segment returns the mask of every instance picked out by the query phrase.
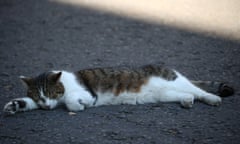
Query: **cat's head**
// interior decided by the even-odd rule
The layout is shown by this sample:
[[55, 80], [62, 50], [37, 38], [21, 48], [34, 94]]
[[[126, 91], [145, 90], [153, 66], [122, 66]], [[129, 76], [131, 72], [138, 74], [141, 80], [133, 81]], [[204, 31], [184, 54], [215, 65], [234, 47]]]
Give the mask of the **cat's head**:
[[40, 108], [47, 109], [52, 109], [56, 107], [58, 103], [60, 98], [63, 96], [64, 92], [64, 88], [61, 82], [60, 83], [60, 78], [62, 74], [61, 72], [48, 72], [40, 74], [36, 77], [30, 77], [20, 76], [20, 78], [26, 86], [27, 88], [27, 96], [32, 99], [37, 103]]

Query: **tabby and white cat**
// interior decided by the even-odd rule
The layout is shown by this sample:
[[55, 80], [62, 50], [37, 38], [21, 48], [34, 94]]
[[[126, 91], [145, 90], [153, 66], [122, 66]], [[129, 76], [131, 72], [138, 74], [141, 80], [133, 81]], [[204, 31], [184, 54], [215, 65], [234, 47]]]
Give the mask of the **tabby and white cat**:
[[100, 68], [80, 70], [80, 71], [74, 73], [65, 71], [54, 71], [43, 73], [38, 76], [33, 78], [20, 76], [21, 79], [27, 87], [27, 97], [13, 99], [4, 106], [4, 112], [11, 114], [15, 114], [16, 112], [27, 111], [39, 108], [48, 110], [53, 109], [60, 104], [64, 104], [69, 111], [80, 111], [90, 107], [95, 107], [103, 105], [132, 104], [134, 105], [139, 104], [163, 102], [179, 102], [183, 107], [188, 108], [192, 107], [194, 100], [199, 100], [207, 104], [216, 106], [221, 103], [221, 98], [217, 94], [221, 96], [233, 95], [233, 89], [225, 84], [220, 82], [200, 81], [191, 81], [189, 80], [178, 72], [174, 70], [159, 66], [148, 65], [138, 68]]

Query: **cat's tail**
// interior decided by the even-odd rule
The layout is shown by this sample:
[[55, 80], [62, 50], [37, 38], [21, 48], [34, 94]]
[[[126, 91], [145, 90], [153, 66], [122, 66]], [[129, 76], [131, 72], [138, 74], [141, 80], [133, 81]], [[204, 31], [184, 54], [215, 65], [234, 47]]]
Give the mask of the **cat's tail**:
[[234, 94], [234, 88], [229, 85], [229, 84], [223, 82], [207, 81], [191, 81], [194, 85], [208, 92], [215, 94], [219, 96], [224, 97], [230, 96]]

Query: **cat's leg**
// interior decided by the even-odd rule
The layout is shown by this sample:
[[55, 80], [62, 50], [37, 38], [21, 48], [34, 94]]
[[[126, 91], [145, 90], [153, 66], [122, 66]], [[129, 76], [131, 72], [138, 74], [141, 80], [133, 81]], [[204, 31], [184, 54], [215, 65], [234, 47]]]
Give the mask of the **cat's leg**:
[[180, 92], [173, 90], [168, 90], [170, 91], [166, 91], [160, 99], [161, 102], [178, 102], [180, 103], [182, 107], [187, 108], [191, 108], [193, 106], [194, 100], [194, 95], [190, 94], [191, 93]]
[[205, 91], [206, 90], [201, 89], [198, 87], [192, 84], [188, 84], [190, 85], [188, 86], [187, 91], [193, 94], [195, 98], [196, 99], [197, 99], [209, 105], [217, 106], [220, 105], [222, 100], [220, 99], [222, 98], [216, 95]]
[[85, 107], [82, 103], [81, 105], [81, 101], [68, 101], [65, 103], [68, 110], [71, 111], [81, 111], [85, 109]]
[[228, 84], [223, 82], [213, 81], [195, 81], [191, 80], [191, 83], [200, 88], [210, 93], [212, 93], [216, 95], [218, 95], [222, 97], [224, 97], [229, 96], [234, 94], [234, 89]]
[[85, 91], [75, 91], [70, 93], [65, 96], [64, 100], [65, 104], [68, 109], [68, 110], [73, 111], [81, 111], [85, 109], [86, 107], [90, 107], [94, 105], [94, 103], [96, 100], [96, 98], [92, 97], [90, 93], [89, 95], [89, 92], [88, 92], [84, 90]]
[[216, 106], [220, 105], [222, 101], [221, 99], [222, 98], [218, 96], [210, 93], [205, 92], [207, 93], [197, 94], [196, 95], [196, 99], [197, 99], [209, 105]]
[[22, 97], [24, 98], [17, 98], [12, 100], [5, 105], [3, 111], [8, 114], [15, 114], [17, 112], [27, 111], [37, 109], [38, 107], [38, 106], [32, 99], [27, 97]]
[[209, 93], [200, 88], [195, 85], [185, 77], [183, 76], [179, 73], [177, 73], [178, 77], [175, 81], [174, 84], [174, 89], [184, 92], [193, 94], [194, 95], [194, 99], [197, 99], [207, 104], [216, 106], [221, 104], [221, 98], [218, 96], [211, 93]]
[[80, 99], [74, 99], [76, 100], [70, 99], [69, 99], [65, 101], [65, 104], [68, 110], [71, 111], [81, 111], [85, 109], [85, 107], [83, 103], [82, 103]]

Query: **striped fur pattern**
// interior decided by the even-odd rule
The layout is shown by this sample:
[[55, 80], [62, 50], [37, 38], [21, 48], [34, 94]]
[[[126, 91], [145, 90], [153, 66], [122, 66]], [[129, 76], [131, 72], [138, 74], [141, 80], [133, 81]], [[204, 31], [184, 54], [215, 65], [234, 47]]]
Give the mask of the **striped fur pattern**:
[[139, 68], [121, 67], [123, 68], [104, 68], [86, 69], [75, 72], [58, 71], [54, 71], [43, 73], [36, 77], [31, 78], [22, 76], [20, 78], [27, 87], [27, 97], [13, 99], [4, 106], [4, 112], [12, 114], [22, 111], [26, 111], [40, 108], [45, 109], [52, 109], [56, 107], [60, 104], [64, 104], [70, 111], [78, 111], [83, 110], [88, 107], [94, 107], [104, 105], [129, 104], [140, 104], [162, 102], [179, 102], [184, 107], [188, 108], [192, 107], [194, 100], [199, 100], [210, 105], [219, 105], [221, 102], [221, 98], [215, 94], [226, 96], [233, 94], [233, 89], [227, 85], [219, 82], [199, 81], [191, 81], [176, 71], [162, 66], [147, 65]]
[[142, 86], [146, 84], [148, 82], [149, 78], [153, 76], [160, 77], [168, 81], [172, 81], [176, 79], [178, 77], [177, 76], [173, 70], [164, 67], [148, 65], [140, 68], [122, 68], [118, 69], [110, 68], [101, 68], [82, 70], [75, 73], [79, 80], [81, 84], [85, 85], [92, 93], [93, 94], [99, 91], [104, 93], [105, 92], [112, 92], [116, 96], [125, 91], [137, 93], [140, 92]]

